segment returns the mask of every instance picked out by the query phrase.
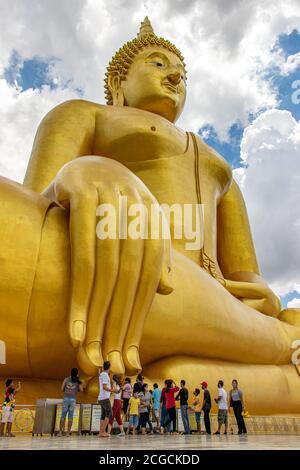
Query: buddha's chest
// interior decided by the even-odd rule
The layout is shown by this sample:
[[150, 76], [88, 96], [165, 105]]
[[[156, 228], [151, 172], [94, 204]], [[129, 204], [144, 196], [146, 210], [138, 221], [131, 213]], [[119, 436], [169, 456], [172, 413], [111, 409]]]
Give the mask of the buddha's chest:
[[173, 124], [160, 116], [152, 113], [134, 108], [126, 107], [106, 106], [96, 117], [95, 136], [93, 153], [99, 155], [114, 159], [124, 164], [143, 180], [147, 186], [160, 202], [173, 203], [182, 203], [195, 202], [197, 181], [201, 178], [201, 183], [203, 195], [207, 195], [206, 202], [214, 205], [231, 181], [231, 169], [227, 162], [197, 137], [193, 137], [191, 133], [184, 132]]
[[94, 147], [94, 153], [112, 158], [121, 162], [131, 161], [136, 162], [151, 159], [155, 159], [173, 156], [184, 152], [186, 146], [187, 138], [186, 133], [162, 117], [152, 113], [134, 108], [124, 107], [112, 107], [108, 106], [100, 113], [96, 117], [96, 121]]

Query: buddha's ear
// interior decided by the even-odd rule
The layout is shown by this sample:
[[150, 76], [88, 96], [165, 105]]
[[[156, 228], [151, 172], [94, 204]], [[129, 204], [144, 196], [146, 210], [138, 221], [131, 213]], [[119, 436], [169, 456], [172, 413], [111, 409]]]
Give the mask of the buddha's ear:
[[121, 87], [121, 80], [119, 75], [118, 73], [116, 74], [110, 74], [108, 78], [108, 84], [113, 100], [113, 105], [118, 106], [124, 106], [124, 95], [123, 91]]

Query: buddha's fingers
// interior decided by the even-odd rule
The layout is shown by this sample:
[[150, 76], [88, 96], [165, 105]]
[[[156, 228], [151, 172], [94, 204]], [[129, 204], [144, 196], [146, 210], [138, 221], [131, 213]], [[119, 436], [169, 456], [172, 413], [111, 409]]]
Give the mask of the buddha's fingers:
[[151, 223], [154, 223], [148, 218], [148, 228], [149, 238], [145, 240], [144, 254], [140, 278], [137, 292], [129, 325], [126, 336], [123, 348], [123, 357], [127, 373], [131, 375], [142, 369], [139, 356], [139, 347], [143, 332], [145, 321], [150, 310], [161, 276], [163, 264], [168, 265], [163, 257], [167, 256], [165, 250], [165, 241], [161, 236], [157, 239], [150, 238]]
[[87, 356], [85, 345], [81, 345], [78, 350], [76, 358], [78, 366], [80, 369], [85, 375], [87, 379], [89, 379], [93, 377], [97, 374], [97, 368], [91, 361], [88, 355]]
[[[112, 370], [116, 373], [124, 373], [125, 371], [122, 355], [122, 349], [130, 318], [136, 294], [143, 257], [144, 245], [144, 240], [140, 237], [134, 240], [133, 227], [126, 222], [127, 214], [127, 208], [122, 206], [120, 225], [125, 228], [128, 233], [124, 233], [121, 242], [121, 250], [118, 275], [108, 315], [104, 333], [103, 350], [104, 358], [111, 361]], [[142, 198], [135, 189], [127, 189], [122, 192], [122, 196], [127, 196], [127, 205], [130, 211], [134, 204], [139, 204], [141, 208], [143, 204]], [[141, 221], [141, 225], [145, 225], [146, 221]]]
[[95, 277], [87, 324], [87, 330], [85, 346], [86, 353], [91, 362], [96, 366], [100, 366], [103, 362], [103, 358], [101, 349], [104, 330], [109, 307], [117, 278], [119, 265], [120, 249], [120, 242], [117, 230], [119, 223], [119, 211], [120, 191], [112, 187], [103, 187], [98, 191], [100, 204], [97, 209], [97, 214], [100, 218], [97, 224], [96, 231], [96, 250], [95, 257], [96, 261], [95, 272]]
[[78, 347], [85, 339], [87, 315], [94, 281], [95, 263], [96, 223], [96, 208], [98, 204], [98, 194], [96, 188], [91, 185], [82, 190], [70, 197], [70, 228], [71, 250], [71, 289], [69, 315], [69, 331], [71, 343], [74, 347]]
[[266, 285], [258, 283], [254, 283], [241, 281], [232, 281], [225, 279], [225, 287], [229, 292], [235, 296], [239, 297], [243, 297], [251, 299], [260, 299], [269, 297], [270, 289]]
[[160, 279], [159, 284], [157, 288], [157, 292], [161, 294], [168, 295], [173, 291], [171, 280], [172, 256], [172, 252], [170, 231], [168, 223], [164, 212], [160, 209], [160, 213], [162, 225], [162, 233], [161, 233], [163, 241], [164, 248], [164, 252], [163, 261]]
[[277, 301], [275, 296], [272, 298], [254, 299], [242, 298], [240, 299], [243, 303], [256, 310], [264, 314], [269, 316], [276, 317], [279, 315], [281, 306], [279, 302]]

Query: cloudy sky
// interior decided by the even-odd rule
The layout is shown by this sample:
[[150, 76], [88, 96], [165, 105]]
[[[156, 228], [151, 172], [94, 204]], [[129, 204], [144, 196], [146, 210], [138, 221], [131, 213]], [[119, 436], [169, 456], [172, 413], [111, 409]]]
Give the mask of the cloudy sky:
[[197, 132], [230, 162], [244, 193], [262, 273], [281, 298], [284, 306], [300, 306], [300, 5], [299, 0], [148, 0], [143, 2], [139, 0], [0, 0], [0, 174], [22, 183], [36, 129], [43, 116], [58, 103], [73, 98], [81, 98], [104, 103], [103, 80], [106, 65], [113, 54], [124, 42], [134, 37], [144, 16], [149, 16], [157, 34], [169, 39], [179, 47], [186, 59], [188, 74], [188, 97], [185, 112], [178, 123], [183, 128]]

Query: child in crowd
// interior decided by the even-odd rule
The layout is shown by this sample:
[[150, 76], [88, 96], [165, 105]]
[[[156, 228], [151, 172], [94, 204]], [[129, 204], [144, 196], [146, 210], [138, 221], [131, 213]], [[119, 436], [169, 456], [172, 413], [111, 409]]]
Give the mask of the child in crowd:
[[123, 412], [126, 420], [128, 417], [128, 411], [129, 401], [132, 395], [132, 389], [131, 380], [129, 377], [125, 377], [125, 382], [122, 388], [122, 392], [123, 408]]
[[158, 385], [156, 382], [153, 387], [152, 401], [153, 411], [154, 418], [156, 422], [156, 430], [159, 430], [160, 424], [160, 405], [161, 395], [161, 391], [158, 387]]
[[18, 382], [18, 387], [15, 389], [13, 385], [13, 379], [6, 379], [6, 385], [3, 404], [2, 405], [2, 416], [0, 428], [0, 437], [4, 437], [4, 430], [6, 424], [6, 436], [9, 437], [16, 437], [12, 432], [13, 415], [15, 406], [15, 396], [21, 389], [21, 382]]
[[153, 434], [153, 429], [152, 424], [150, 418], [150, 414], [151, 394], [148, 389], [148, 384], [143, 383], [142, 390], [139, 394], [140, 402], [139, 410], [140, 416], [140, 424], [142, 431], [142, 435], [146, 434], [146, 427], [148, 423], [150, 429], [150, 433]]
[[195, 413], [195, 417], [197, 428], [197, 433], [200, 434], [201, 434], [201, 416], [202, 402], [200, 399], [200, 389], [196, 387], [193, 393], [193, 408]]
[[128, 409], [129, 415], [129, 425], [127, 430], [127, 434], [129, 434], [131, 430], [134, 435], [139, 422], [139, 408], [141, 401], [139, 397], [139, 393], [136, 391], [134, 391], [133, 395], [129, 400], [129, 405]]

